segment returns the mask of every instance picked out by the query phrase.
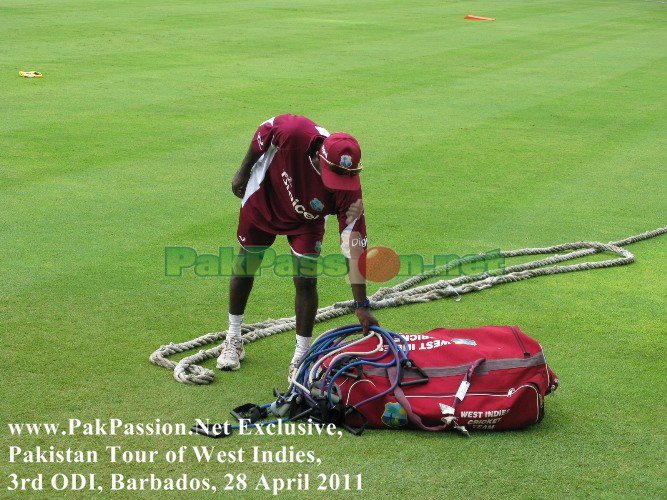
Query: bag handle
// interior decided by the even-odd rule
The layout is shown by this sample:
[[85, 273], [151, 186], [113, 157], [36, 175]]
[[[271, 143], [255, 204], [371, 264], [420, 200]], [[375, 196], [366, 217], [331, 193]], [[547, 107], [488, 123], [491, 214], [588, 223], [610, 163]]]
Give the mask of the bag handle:
[[[443, 418], [444, 424], [435, 426], [428, 426], [424, 424], [420, 416], [413, 412], [412, 408], [401, 387], [398, 384], [394, 390], [394, 395], [398, 401], [405, 410], [409, 421], [421, 429], [428, 431], [435, 432], [444, 430], [453, 424], [456, 429], [462, 431], [467, 435], [465, 428], [456, 424], [454, 415], [456, 408], [464, 398], [470, 385], [470, 381], [475, 371], [485, 360], [485, 358], [480, 358], [472, 363], [466, 372], [457, 392], [452, 406], [448, 408], [452, 411], [445, 413]], [[391, 379], [395, 373], [396, 367], [392, 367], [387, 370]]]

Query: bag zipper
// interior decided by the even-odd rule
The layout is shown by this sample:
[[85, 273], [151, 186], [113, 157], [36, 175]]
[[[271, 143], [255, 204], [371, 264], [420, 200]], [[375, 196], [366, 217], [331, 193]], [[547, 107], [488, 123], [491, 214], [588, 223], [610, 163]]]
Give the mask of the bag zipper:
[[[473, 396], [483, 396], [506, 397], [511, 397], [517, 389], [512, 388], [507, 391], [477, 392], [470, 392], [466, 394], [466, 397]], [[408, 399], [415, 398], [452, 398], [456, 396], [455, 392], [450, 394], [428, 395], [408, 395], [404, 396]]]
[[[511, 388], [506, 392], [471, 393], [467, 393], [466, 397], [473, 396], [480, 396], [507, 397], [512, 398], [521, 388], [532, 388], [536, 395], [537, 411], [537, 418], [534, 423], [540, 422], [540, 410], [542, 402], [542, 397], [537, 387], [531, 383], [527, 384], [522, 384], [515, 388]], [[444, 394], [440, 395], [406, 396], [407, 399], [416, 398], [441, 398], [448, 397], [446, 398], [454, 397], [456, 394]]]
[[[523, 388], [529, 387], [539, 394], [537, 387], [531, 383], [523, 384], [516, 387], [512, 387], [505, 391], [474, 392], [468, 392], [465, 396], [492, 396], [513, 397], [516, 392]], [[455, 397], [456, 393], [448, 393], [446, 394], [416, 395], [406, 395], [405, 397], [409, 399], [412, 398], [444, 398]]]
[[530, 353], [526, 350], [525, 346], [515, 326], [510, 326], [511, 329], [519, 346], [523, 353], [524, 358], [526, 358], [530, 357]]

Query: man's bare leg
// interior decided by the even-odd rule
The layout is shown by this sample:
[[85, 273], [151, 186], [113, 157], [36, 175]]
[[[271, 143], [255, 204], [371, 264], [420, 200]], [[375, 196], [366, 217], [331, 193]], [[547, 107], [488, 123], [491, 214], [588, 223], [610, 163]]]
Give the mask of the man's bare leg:
[[293, 277], [295, 288], [296, 343], [294, 355], [290, 365], [289, 376], [290, 381], [296, 368], [309, 348], [311, 343], [316, 314], [318, 307], [318, 301], [317, 280], [316, 276], [309, 277], [299, 276]]
[[299, 336], [311, 338], [313, 332], [315, 317], [318, 306], [317, 277], [295, 277], [294, 281], [296, 293], [295, 298], [296, 331]]
[[251, 253], [241, 248], [234, 265], [234, 274], [230, 280], [229, 289], [229, 314], [236, 315], [243, 315], [254, 283], [254, 276], [262, 261], [264, 254], [263, 252]]
[[229, 324], [227, 337], [217, 363], [218, 368], [225, 370], [236, 370], [240, 368], [240, 362], [245, 356], [241, 334], [241, 327], [243, 320], [245, 308], [254, 283], [254, 276], [261, 263], [264, 256], [263, 252], [249, 252], [241, 248], [234, 265], [233, 273], [229, 287]]

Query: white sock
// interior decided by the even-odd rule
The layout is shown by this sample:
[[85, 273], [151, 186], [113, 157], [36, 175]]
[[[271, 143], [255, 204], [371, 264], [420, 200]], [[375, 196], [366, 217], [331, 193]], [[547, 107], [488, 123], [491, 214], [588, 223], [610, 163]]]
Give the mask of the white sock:
[[304, 356], [309, 349], [311, 343], [312, 337], [307, 337], [301, 336], [297, 334], [296, 337], [296, 346], [294, 355], [292, 359], [292, 363], [296, 363], [301, 361]]
[[234, 338], [241, 338], [241, 326], [244, 316], [244, 314], [238, 315], [229, 314], [229, 320], [228, 337], [230, 340]]

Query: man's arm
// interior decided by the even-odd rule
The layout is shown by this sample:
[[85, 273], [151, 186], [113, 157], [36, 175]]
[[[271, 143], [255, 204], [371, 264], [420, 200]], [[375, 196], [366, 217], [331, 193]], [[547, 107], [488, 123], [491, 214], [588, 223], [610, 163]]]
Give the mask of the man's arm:
[[[342, 237], [348, 238], [347, 247], [349, 249], [348, 264], [348, 276], [352, 291], [354, 301], [358, 303], [364, 303], [367, 299], [366, 281], [363, 273], [359, 266], [359, 259], [366, 248], [365, 223], [362, 219], [361, 228], [363, 234], [357, 230], [353, 230], [348, 234]], [[357, 317], [364, 330], [364, 333], [368, 333], [371, 325], [380, 326], [378, 321], [367, 306], [362, 307], [357, 307], [355, 311]], [[346, 227], [363, 218], [363, 203], [361, 199], [358, 199], [352, 203], [346, 211], [344, 217]]]
[[271, 143], [275, 129], [274, 124], [282, 117], [278, 116], [265, 121], [258, 127], [253, 136], [250, 146], [242, 163], [239, 169], [232, 180], [232, 190], [235, 195], [240, 198], [244, 197], [246, 187], [251, 175], [252, 168], [259, 159], [268, 149]]
[[252, 168], [262, 154], [255, 151], [251, 142], [251, 144], [241, 164], [232, 181], [232, 191], [234, 195], [240, 198], [244, 197], [246, 186], [249, 180]]

